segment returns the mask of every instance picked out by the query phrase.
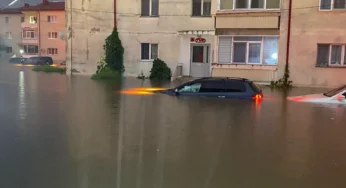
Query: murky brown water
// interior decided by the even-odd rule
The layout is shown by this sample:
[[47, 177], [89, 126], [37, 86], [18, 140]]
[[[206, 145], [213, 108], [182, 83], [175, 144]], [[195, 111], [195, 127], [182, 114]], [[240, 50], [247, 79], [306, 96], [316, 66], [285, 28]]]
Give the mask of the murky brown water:
[[[200, 98], [180, 98], [162, 95], [141, 96], [119, 95], [120, 88], [143, 87], [151, 86], [151, 82], [132, 79], [126, 79], [121, 83], [99, 83], [82, 76], [69, 77], [62, 75], [36, 73], [27, 68], [14, 67], [1, 63], [0, 68], [0, 188], [231, 188], [337, 188], [346, 187], [346, 108], [342, 106], [326, 106], [288, 102], [284, 98], [282, 93], [265, 89], [266, 100], [259, 104], [247, 101]], [[298, 95], [325, 91], [325, 89], [294, 89], [290, 95]]]

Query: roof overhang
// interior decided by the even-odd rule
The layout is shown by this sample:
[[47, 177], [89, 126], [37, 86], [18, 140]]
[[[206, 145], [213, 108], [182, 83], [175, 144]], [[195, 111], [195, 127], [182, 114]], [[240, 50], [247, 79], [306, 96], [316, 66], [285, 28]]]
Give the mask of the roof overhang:
[[181, 35], [215, 35], [215, 30], [186, 30], [184, 31], [180, 31], [178, 32], [180, 36]]

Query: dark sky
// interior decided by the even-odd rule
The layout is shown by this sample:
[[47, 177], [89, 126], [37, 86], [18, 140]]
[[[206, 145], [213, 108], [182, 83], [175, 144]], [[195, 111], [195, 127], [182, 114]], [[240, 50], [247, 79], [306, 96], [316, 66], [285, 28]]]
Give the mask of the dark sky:
[[[10, 7], [12, 8], [19, 7], [24, 5], [24, 3], [29, 3], [31, 5], [35, 5], [42, 2], [42, 0], [18, 0], [18, 2], [17, 2], [12, 6]], [[5, 7], [14, 0], [0, 0], [0, 8], [4, 8]], [[48, 0], [51, 1], [65, 1], [63, 0]]]

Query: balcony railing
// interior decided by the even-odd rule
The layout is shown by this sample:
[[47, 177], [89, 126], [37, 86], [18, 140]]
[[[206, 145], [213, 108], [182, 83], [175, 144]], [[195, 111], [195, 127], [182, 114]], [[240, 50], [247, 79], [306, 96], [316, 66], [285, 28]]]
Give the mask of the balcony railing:
[[34, 24], [25, 22], [21, 24], [21, 26], [24, 30], [26, 28], [29, 29], [34, 29], [38, 27], [38, 24], [36, 23]]

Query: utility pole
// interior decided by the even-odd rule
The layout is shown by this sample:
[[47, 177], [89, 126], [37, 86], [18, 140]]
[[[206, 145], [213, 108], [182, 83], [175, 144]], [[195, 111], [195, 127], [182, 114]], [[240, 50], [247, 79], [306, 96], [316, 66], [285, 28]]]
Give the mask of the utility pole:
[[117, 2], [118, 1], [114, 0], [114, 29], [117, 29], [117, 23], [116, 18], [117, 18], [116, 13], [117, 11], [116, 10], [117, 6], [116, 8]]

